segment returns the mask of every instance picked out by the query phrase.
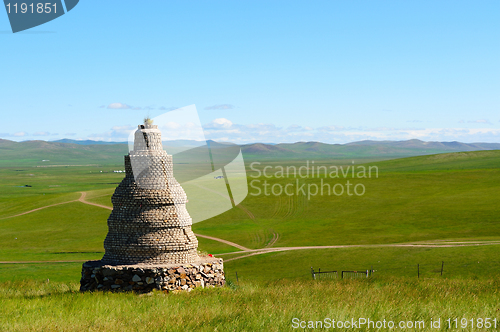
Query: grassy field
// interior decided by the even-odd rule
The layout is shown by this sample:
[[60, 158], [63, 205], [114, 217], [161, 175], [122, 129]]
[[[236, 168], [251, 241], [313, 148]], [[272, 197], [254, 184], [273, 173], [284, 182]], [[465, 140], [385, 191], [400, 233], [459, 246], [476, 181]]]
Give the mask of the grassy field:
[[2, 153], [2, 158], [0, 158], [0, 167], [25, 167], [55, 165], [119, 165], [123, 160], [123, 155], [128, 152], [128, 146], [125, 144], [103, 145], [85, 145], [69, 144], [41, 141], [16, 142], [0, 139], [0, 150]]
[[[193, 225], [194, 232], [223, 238], [251, 248], [262, 248], [269, 245], [274, 235], [280, 235], [272, 247], [323, 245], [380, 244], [451, 239], [483, 240], [500, 239], [499, 207], [498, 202], [500, 175], [500, 151], [483, 151], [408, 158], [367, 164], [378, 167], [378, 177], [358, 178], [349, 172], [346, 178], [330, 178], [323, 175], [306, 178], [291, 175], [284, 178], [257, 176], [256, 170], [270, 165], [272, 176], [281, 164], [277, 162], [248, 166], [249, 181], [259, 181], [249, 188], [249, 194], [242, 204], [252, 215], [241, 209], [233, 209], [221, 215]], [[0, 260], [78, 260], [87, 253], [102, 252], [102, 242], [106, 233], [106, 220], [110, 211], [77, 202], [81, 191], [86, 191], [88, 202], [111, 206], [110, 196], [124, 174], [112, 172], [115, 167], [55, 167], [51, 168], [0, 168], [0, 184], [2, 188], [0, 195], [0, 239], [3, 245], [0, 251]], [[317, 195], [308, 197], [302, 193], [291, 195], [265, 195], [263, 191], [264, 180], [270, 185], [321, 186], [320, 182], [345, 185], [345, 181], [366, 186], [364, 195]], [[200, 238], [200, 249], [212, 253], [226, 253], [234, 250], [230, 246]], [[29, 210], [59, 203], [65, 203], [20, 216], [14, 216]], [[329, 167], [336, 163], [317, 162], [316, 166], [325, 165]], [[294, 162], [297, 168], [304, 166], [306, 162]], [[24, 182], [32, 187], [21, 187]], [[257, 186], [261, 195], [255, 195]]]
[[[498, 201], [500, 177], [500, 150], [419, 157], [372, 163], [380, 169], [378, 178], [352, 178], [351, 173], [345, 178], [308, 177], [266, 178], [262, 175], [257, 178], [250, 178], [261, 192], [258, 196], [251, 196], [259, 191], [250, 187], [248, 196], [242, 204], [252, 212], [256, 219], [251, 218], [240, 209], [234, 209], [217, 217], [194, 225], [194, 229], [199, 233], [219, 236], [251, 248], [259, 248], [269, 242], [274, 232], [281, 235], [275, 246], [389, 243], [445, 239], [474, 239], [500, 237], [499, 206]], [[296, 188], [304, 184], [306, 190], [309, 185], [320, 187], [321, 179], [332, 187], [338, 183], [345, 186], [348, 180], [353, 184], [363, 184], [367, 190], [363, 196], [333, 195], [317, 195], [308, 197], [301, 192], [294, 196], [264, 194], [264, 180], [271, 186], [277, 184], [283, 187], [289, 184]], [[267, 174], [274, 174], [280, 164], [274, 163]], [[258, 172], [248, 172], [250, 176], [257, 176]], [[306, 162], [295, 164], [297, 168]]]
[[[378, 177], [360, 178], [349, 173], [336, 178], [321, 176], [275, 176], [279, 166], [305, 166], [305, 161], [268, 162], [247, 167], [249, 182], [255, 180], [242, 204], [244, 209], [234, 208], [216, 217], [193, 225], [194, 232], [226, 239], [250, 248], [334, 245], [385, 245], [378, 247], [356, 247], [281, 251], [230, 260], [248, 254], [228, 245], [199, 237], [199, 250], [224, 257], [226, 277], [231, 286], [225, 289], [196, 291], [189, 294], [138, 296], [131, 294], [78, 294], [77, 290], [82, 261], [102, 258], [108, 210], [79, 202], [80, 192], [85, 191], [89, 202], [111, 206], [110, 196], [124, 175], [113, 171], [121, 166], [27, 167], [0, 167], [0, 260], [11, 264], [0, 264], [1, 331], [96, 330], [215, 330], [289, 330], [292, 326], [292, 317], [313, 321], [328, 317], [345, 319], [365, 316], [374, 319], [413, 320], [423, 319], [427, 322], [433, 317], [470, 318], [498, 316], [498, 282], [500, 275], [499, 245], [444, 247], [392, 247], [387, 245], [397, 243], [438, 243], [500, 240], [500, 207], [498, 203], [500, 176], [500, 151], [484, 151], [407, 158], [398, 160], [374, 161], [364, 166], [378, 166]], [[310, 267], [324, 270], [376, 270], [368, 280], [311, 281]], [[331, 184], [364, 184], [365, 195], [307, 195], [308, 188], [320, 187], [322, 182]], [[306, 192], [292, 195], [264, 195], [264, 180], [271, 186], [304, 186]], [[357, 162], [318, 161], [315, 166], [362, 166]], [[267, 166], [271, 177], [257, 176]], [[200, 316], [191, 321], [188, 313], [197, 312]], [[32, 209], [40, 209], [32, 213], [21, 214]], [[417, 263], [421, 274], [417, 279]], [[444, 261], [443, 276], [439, 275]]]
[[0, 186], [2, 189], [0, 192], [0, 218], [10, 216], [37, 208], [52, 204], [74, 200], [80, 197], [79, 191], [89, 191], [96, 190], [97, 194], [101, 194], [101, 189], [107, 189], [106, 193], [111, 195], [112, 191], [123, 178], [123, 174], [117, 173], [113, 173], [113, 170], [124, 168], [123, 166], [93, 167], [75, 167], [8, 167], [0, 168]]
[[[284, 280], [270, 282], [263, 285], [243, 282], [225, 288], [198, 290], [188, 293], [168, 294], [154, 292], [144, 297], [132, 294], [92, 293], [80, 294], [76, 283], [61, 283], [25, 281], [0, 283], [0, 295], [2, 299], [0, 327], [2, 331], [254, 331], [286, 331], [311, 324], [320, 330], [317, 320], [327, 324], [350, 321], [356, 320], [359, 327], [360, 317], [375, 322], [393, 322], [395, 326], [420, 327], [404, 329], [412, 331], [447, 331], [448, 319], [457, 319], [459, 331], [481, 331], [497, 329], [476, 328], [477, 318], [492, 320], [496, 318], [498, 330], [499, 295], [500, 285], [499, 280], [483, 280], [413, 279], [392, 277], [336, 281], [306, 281]], [[364, 331], [387, 330], [368, 327], [366, 322], [361, 328], [336, 328], [345, 331]], [[431, 328], [431, 320], [435, 322], [440, 320], [441, 328]], [[462, 317], [467, 321], [467, 328], [460, 329]]]
[[109, 211], [95, 206], [87, 206], [79, 202], [72, 202], [55, 206], [18, 217], [0, 220], [2, 231], [0, 239], [3, 245], [0, 251], [0, 260], [65, 260], [82, 259], [86, 253], [103, 252], [103, 237], [107, 232], [106, 220], [109, 215]]
[[[420, 278], [475, 279], [481, 279], [500, 278], [500, 261], [498, 257], [499, 245], [487, 245], [483, 246], [453, 247], [437, 248], [403, 247], [320, 249], [298, 250], [268, 253], [225, 262], [226, 280], [236, 283], [236, 272], [239, 279], [243, 281], [264, 284], [271, 280], [289, 279], [306, 281], [312, 279], [310, 268], [325, 271], [335, 270], [340, 271], [359, 271], [374, 270], [373, 275], [380, 277], [400, 277], [417, 278], [417, 264], [419, 264]], [[76, 281], [81, 271], [81, 262], [67, 263], [60, 263], [54, 262], [57, 258], [80, 260], [100, 259], [103, 253], [93, 252], [62, 255], [53, 254], [39, 255], [30, 255], [33, 261], [41, 258], [54, 261], [53, 263], [28, 263], [0, 264], [0, 282], [30, 279], [41, 281], [48, 280], [66, 282]], [[216, 246], [215, 244], [201, 242], [200, 248]], [[240, 255], [222, 255], [224, 259], [240, 256]], [[442, 263], [444, 261], [443, 276], [440, 275]], [[54, 274], [56, 268], [58, 273]]]

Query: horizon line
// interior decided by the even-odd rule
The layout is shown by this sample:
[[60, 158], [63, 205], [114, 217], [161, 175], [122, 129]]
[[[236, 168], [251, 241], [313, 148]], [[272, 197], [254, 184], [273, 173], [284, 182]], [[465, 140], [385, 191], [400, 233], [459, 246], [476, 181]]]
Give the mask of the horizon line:
[[[472, 144], [500, 144], [500, 142], [487, 142], [483, 141], [466, 143], [461, 141], [426, 141], [416, 138], [404, 140], [372, 140], [368, 139], [366, 140], [352, 141], [344, 143], [330, 143], [319, 141], [307, 141], [301, 140], [293, 142], [281, 142], [277, 143], [269, 142], [258, 142], [240, 143], [240, 144], [229, 141], [220, 141], [209, 139], [204, 141], [210, 141], [218, 143], [228, 143], [241, 146], [246, 145], [260, 144], [269, 145], [287, 144], [308, 143], [318, 143], [330, 145], [342, 145], [365, 142], [374, 142], [378, 143], [391, 142], [402, 142], [417, 141], [425, 143], [449, 143]], [[128, 144], [128, 141], [109, 141], [85, 139], [76, 139], [64, 138], [56, 140], [51, 140], [35, 139], [20, 141], [16, 141], [3, 138], [0, 138], [1, 140], [18, 143], [33, 142], [39, 141], [51, 143], [76, 144], [79, 143], [61, 142], [62, 140], [66, 140], [78, 142], [91, 142], [113, 144]], [[203, 140], [198, 140], [178, 139], [176, 140], [161, 140], [164, 142], [176, 142], [180, 141], [199, 142], [203, 142]]]

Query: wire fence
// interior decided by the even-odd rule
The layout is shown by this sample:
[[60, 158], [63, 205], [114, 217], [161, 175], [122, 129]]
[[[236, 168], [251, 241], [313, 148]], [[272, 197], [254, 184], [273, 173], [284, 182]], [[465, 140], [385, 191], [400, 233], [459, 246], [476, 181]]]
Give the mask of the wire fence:
[[476, 260], [458, 261], [437, 261], [421, 263], [417, 262], [406, 262], [402, 264], [399, 262], [387, 262], [389, 261], [376, 262], [372, 265], [368, 264], [369, 269], [358, 267], [355, 270], [348, 266], [342, 266], [338, 269], [327, 268], [323, 269], [319, 268], [316, 270], [311, 266], [308, 272], [303, 268], [298, 268], [292, 265], [285, 265], [278, 269], [274, 269], [264, 277], [257, 275], [250, 271], [242, 271], [241, 277], [239, 272], [231, 271], [231, 275], [226, 275], [227, 279], [237, 281], [238, 279], [249, 280], [259, 280], [266, 281], [286, 279], [297, 280], [301, 279], [326, 280], [359, 279], [368, 278], [372, 276], [389, 277], [432, 278], [468, 278], [495, 279], [500, 278], [500, 261], [492, 260], [488, 260], [480, 261]]
[[315, 272], [312, 266], [311, 268], [311, 273], [314, 280], [319, 279], [338, 279], [338, 271], [324, 271], [322, 272], [320, 268], [319, 271]]
[[496, 261], [470, 261], [466, 263], [462, 262], [452, 262], [439, 261], [441, 262], [407, 264], [400, 266], [381, 264], [375, 264], [368, 269], [352, 270], [321, 271], [320, 267], [316, 272], [311, 266], [311, 274], [314, 280], [319, 279], [348, 279], [365, 278], [370, 276], [374, 273], [387, 276], [400, 276], [422, 278], [445, 277], [466, 277], [477, 276], [492, 277], [500, 275], [500, 262]]
[[[337, 271], [321, 271], [321, 268], [317, 269], [319, 270], [315, 272], [313, 267], [311, 267], [311, 273], [312, 277], [314, 280], [319, 279], [338, 279], [339, 277], [339, 272]], [[340, 278], [343, 279], [368, 278], [370, 274], [373, 271], [367, 270], [364, 270], [360, 271], [340, 271]]]

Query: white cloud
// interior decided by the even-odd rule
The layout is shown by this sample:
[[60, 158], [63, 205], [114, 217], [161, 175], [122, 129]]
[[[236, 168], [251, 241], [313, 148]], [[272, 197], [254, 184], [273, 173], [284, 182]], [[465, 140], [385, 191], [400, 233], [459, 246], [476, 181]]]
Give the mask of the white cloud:
[[203, 109], [208, 110], [225, 110], [234, 109], [235, 107], [234, 105], [228, 104], [218, 104], [220, 105], [215, 105], [206, 107]]
[[[188, 139], [200, 140], [209, 139], [220, 141], [227, 141], [241, 144], [258, 142], [279, 143], [283, 142], [314, 141], [329, 143], [345, 143], [364, 140], [400, 140], [419, 139], [425, 141], [449, 141], [474, 142], [500, 142], [500, 129], [490, 128], [400, 128], [385, 127], [365, 128], [348, 128], [341, 126], [324, 126], [316, 128], [294, 125], [284, 128], [271, 124], [260, 123], [243, 125], [234, 123], [227, 118], [218, 118], [203, 127], [203, 133], [198, 126], [190, 122], [173, 121], [162, 123], [158, 122], [159, 127], [162, 131], [163, 140]], [[89, 139], [108, 141], [127, 141], [129, 134], [137, 129], [133, 126], [115, 126], [105, 133], [89, 136]]]
[[313, 128], [294, 125], [284, 128], [278, 127], [272, 124], [254, 124], [242, 125], [233, 123], [229, 120], [223, 118], [215, 120], [204, 126], [205, 134], [208, 139], [219, 141], [229, 141], [237, 143], [270, 142], [274, 143], [304, 141], [318, 141], [328, 143], [345, 143], [363, 140], [407, 140], [416, 138], [426, 141], [451, 141], [474, 142], [500, 142], [500, 129], [487, 128], [479, 129], [457, 128], [403, 128], [385, 127], [363, 128], [352, 128], [336, 125]]
[[111, 136], [120, 137], [126, 135], [124, 136], [128, 136], [130, 133], [132, 131], [138, 128], [128, 125], [124, 125], [126, 126], [114, 126], [112, 127]]
[[23, 137], [29, 135], [25, 132], [17, 132], [13, 134], [13, 136], [18, 137]]
[[131, 126], [127, 125], [123, 125], [125, 126], [115, 126], [111, 128], [111, 130], [104, 133], [98, 133], [89, 135], [87, 138], [92, 140], [103, 141], [125, 141], [127, 140], [130, 133], [136, 129], [138, 128], [136, 127]]
[[299, 125], [290, 125], [287, 129], [287, 130], [294, 131], [302, 131], [306, 129]]
[[173, 122], [168, 122], [161, 127], [168, 130], [177, 130], [182, 127], [181, 126], [179, 123]]
[[489, 125], [493, 124], [488, 120], [484, 119], [480, 119], [478, 120], [467, 120], [469, 121], [461, 120], [457, 122], [460, 123], [470, 123], [487, 124], [491, 124]]
[[243, 128], [249, 131], [261, 134], [268, 133], [276, 132], [281, 130], [283, 129], [278, 127], [273, 124], [268, 124], [261, 123], [257, 124], [252, 124], [244, 126], [237, 126]]
[[131, 107], [129, 105], [121, 103], [112, 103], [107, 106], [108, 109], [130, 109]]
[[[138, 106], [134, 106], [122, 103], [112, 103], [107, 106], [108, 109], [123, 109], [142, 110], [154, 110], [155, 108], [151, 106], [144, 106], [146, 107]], [[160, 110], [163, 110], [163, 108], [160, 108]], [[102, 105], [101, 108], [103, 107]]]
[[475, 123], [488, 124], [492, 124], [489, 120], [483, 119], [479, 119], [481, 120], [476, 120], [468, 121], [468, 123]]
[[337, 126], [333, 125], [331, 126], [327, 126], [319, 127], [318, 130], [323, 131], [341, 131], [347, 129], [343, 126]]
[[213, 121], [205, 126], [203, 127], [206, 129], [228, 129], [232, 127], [233, 123], [229, 120], [225, 118], [220, 118], [213, 120]]
[[36, 132], [32, 135], [35, 136], [48, 136], [51, 134], [48, 132]]
[[177, 109], [180, 107], [166, 107], [162, 106], [158, 108], [159, 110], [172, 111]]

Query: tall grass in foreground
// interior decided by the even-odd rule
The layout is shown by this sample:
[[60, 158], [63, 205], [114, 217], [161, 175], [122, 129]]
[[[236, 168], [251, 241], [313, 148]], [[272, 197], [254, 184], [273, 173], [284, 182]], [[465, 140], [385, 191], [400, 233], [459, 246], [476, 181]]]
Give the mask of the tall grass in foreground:
[[[190, 293], [167, 294], [160, 292], [143, 295], [127, 293], [79, 293], [77, 283], [47, 283], [30, 281], [18, 282], [7, 282], [0, 284], [0, 331], [207, 331], [284, 331], [293, 330], [292, 319], [322, 321], [326, 318], [345, 321], [362, 317], [376, 321], [424, 321], [425, 327], [417, 331], [446, 330], [446, 318], [465, 318], [493, 318], [500, 319], [500, 280], [491, 280], [380, 278], [328, 281], [300, 281], [282, 280], [262, 285], [247, 283], [216, 289], [198, 289]], [[441, 329], [430, 329], [430, 321], [441, 318]], [[377, 330], [365, 328], [336, 330]], [[480, 330], [469, 326], [466, 331]]]

